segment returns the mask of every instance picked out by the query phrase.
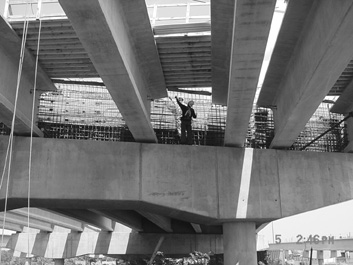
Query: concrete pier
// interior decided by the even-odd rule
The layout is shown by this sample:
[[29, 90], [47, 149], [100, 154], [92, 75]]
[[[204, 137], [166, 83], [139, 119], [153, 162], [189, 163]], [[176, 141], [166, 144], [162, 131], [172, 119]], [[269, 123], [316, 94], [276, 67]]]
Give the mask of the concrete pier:
[[256, 265], [257, 263], [256, 245], [255, 222], [232, 222], [230, 223], [224, 223], [223, 226], [224, 253], [224, 265]]

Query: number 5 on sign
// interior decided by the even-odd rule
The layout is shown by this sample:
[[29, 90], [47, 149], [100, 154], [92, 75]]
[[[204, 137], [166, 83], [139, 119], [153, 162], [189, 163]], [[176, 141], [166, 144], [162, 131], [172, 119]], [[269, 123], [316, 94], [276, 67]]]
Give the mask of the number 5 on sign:
[[281, 235], [279, 234], [278, 233], [275, 237], [275, 242], [276, 244], [280, 244], [281, 242]]

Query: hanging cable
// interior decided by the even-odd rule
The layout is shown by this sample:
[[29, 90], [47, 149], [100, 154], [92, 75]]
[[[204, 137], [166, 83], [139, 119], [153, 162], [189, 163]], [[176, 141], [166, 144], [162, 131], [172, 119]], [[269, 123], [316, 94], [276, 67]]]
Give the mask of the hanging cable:
[[[13, 114], [9, 139], [6, 153], [5, 160], [0, 186], [1, 191], [6, 170], [8, 163], [7, 176], [7, 180], [5, 198], [4, 212], [3, 219], [2, 230], [1, 241], [1, 245], [3, 245], [4, 239], [4, 233], [6, 220], [7, 206], [9, 183], [11, 168], [12, 156], [13, 142], [14, 128], [16, 115], [18, 96], [19, 92], [20, 80], [22, 73], [23, 65], [25, 50], [25, 46], [27, 35], [28, 28], [27, 11], [29, 1], [27, 0], [26, 5], [26, 13], [24, 23], [24, 32], [22, 38], [20, 56], [19, 61], [19, 65], [17, 79], [16, 89]], [[0, 265], [1, 263], [1, 248], [0, 250]]]
[[36, 54], [35, 67], [34, 79], [33, 92], [32, 107], [31, 124], [30, 143], [29, 158], [28, 169], [29, 167], [28, 178], [28, 202], [27, 207], [28, 211], [27, 216], [28, 240], [28, 248], [27, 252], [29, 256], [30, 251], [29, 248], [29, 242], [30, 218], [30, 202], [31, 184], [31, 180], [32, 158], [33, 142], [34, 120], [35, 107], [36, 97], [36, 92], [38, 68], [39, 55], [40, 41], [41, 33], [42, 21], [40, 18], [40, 4], [41, 0], [38, 0], [38, 7], [37, 18], [39, 21], [38, 37]]

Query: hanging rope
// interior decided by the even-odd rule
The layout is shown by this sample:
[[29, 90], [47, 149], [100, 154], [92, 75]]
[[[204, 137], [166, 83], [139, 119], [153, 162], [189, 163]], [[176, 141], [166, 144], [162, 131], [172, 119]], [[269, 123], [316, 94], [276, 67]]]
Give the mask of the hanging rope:
[[[1, 245], [3, 245], [4, 241], [4, 233], [6, 220], [7, 206], [9, 186], [9, 182], [11, 170], [12, 155], [13, 145], [13, 139], [15, 122], [17, 107], [18, 98], [20, 82], [21, 77], [22, 73], [24, 57], [25, 53], [25, 46], [27, 35], [28, 29], [27, 10], [29, 1], [27, 0], [26, 5], [26, 13], [24, 23], [24, 32], [22, 38], [20, 55], [18, 72], [17, 79], [16, 90], [14, 104], [14, 108], [8, 145], [6, 153], [5, 160], [0, 186], [0, 191], [2, 187], [6, 169], [8, 166], [7, 176], [7, 180], [5, 198], [4, 212], [2, 228]], [[1, 263], [1, 250], [0, 248], [0, 265]]]
[[36, 89], [37, 83], [38, 67], [39, 55], [40, 41], [41, 33], [42, 21], [40, 18], [40, 6], [41, 0], [38, 0], [38, 7], [37, 18], [39, 21], [38, 38], [36, 54], [35, 69], [34, 81], [33, 90], [32, 109], [31, 122], [30, 145], [29, 156], [29, 162], [28, 166], [29, 170], [28, 175], [28, 202], [27, 207], [28, 211], [27, 216], [28, 240], [28, 251], [27, 249], [28, 257], [30, 252], [29, 247], [30, 239], [29, 235], [30, 223], [30, 202], [31, 184], [31, 180], [32, 158], [33, 142], [34, 120], [35, 107], [36, 97]]

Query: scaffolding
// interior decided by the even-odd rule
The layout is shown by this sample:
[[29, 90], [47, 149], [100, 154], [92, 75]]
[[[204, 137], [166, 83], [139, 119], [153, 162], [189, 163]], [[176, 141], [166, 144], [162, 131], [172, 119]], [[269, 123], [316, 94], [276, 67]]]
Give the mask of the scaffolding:
[[[123, 118], [103, 83], [96, 83], [78, 84], [74, 82], [72, 84], [56, 83], [57, 91], [41, 93], [38, 114], [37, 125], [43, 132], [45, 137], [52, 138], [109, 141], [123, 141], [134, 142], [134, 139]], [[151, 114], [150, 119], [159, 143], [164, 144], [180, 144], [180, 123], [181, 111], [174, 97], [182, 98], [185, 104], [192, 99], [195, 103], [194, 108], [198, 118], [193, 121], [194, 145], [222, 146], [224, 142], [224, 135], [226, 124], [227, 107], [219, 105], [212, 104], [211, 88], [192, 88], [176, 91], [168, 91], [168, 97], [155, 100], [151, 102]], [[332, 107], [332, 103], [322, 103], [309, 121], [292, 146], [287, 149], [296, 150], [302, 150], [305, 146], [305, 151], [328, 152], [341, 152], [347, 144], [346, 124], [342, 123], [325, 133], [329, 129], [344, 119], [343, 115], [332, 113], [328, 110]], [[249, 123], [248, 131], [244, 147], [268, 149], [274, 135], [274, 123], [272, 110], [254, 106]], [[4, 124], [0, 124], [0, 135], [8, 135], [10, 131]], [[323, 134], [320, 139], [314, 139]]]
[[[291, 148], [295, 150], [300, 150], [304, 147], [306, 151], [327, 152], [340, 152], [344, 150], [348, 143], [347, 131], [346, 124], [342, 122], [339, 126], [333, 127], [337, 124], [344, 119], [344, 115], [332, 113], [329, 111], [333, 104], [331, 103], [322, 103], [318, 108], [314, 114], [306, 125], [304, 130], [300, 134], [295, 142]], [[323, 133], [331, 128], [334, 128], [325, 134]], [[323, 134], [321, 138], [314, 140], [321, 134]], [[316, 140], [311, 144], [305, 148], [306, 145], [313, 141]]]
[[[41, 95], [38, 114], [38, 126], [44, 133], [45, 137], [56, 138], [81, 139], [89, 139], [109, 141], [134, 141], [134, 140], [122, 116], [111, 97], [108, 91], [102, 84], [92, 85], [78, 84], [56, 83], [57, 91], [53, 92], [46, 92]], [[192, 99], [195, 103], [194, 108], [197, 114], [197, 119], [193, 120], [194, 143], [198, 145], [222, 145], [224, 133], [226, 114], [226, 108], [212, 104], [211, 97], [210, 88], [193, 88], [191, 89], [185, 89], [184, 92], [169, 91], [167, 98], [158, 99], [151, 102], [151, 112], [150, 119], [159, 143], [176, 144], [180, 144], [180, 123], [181, 111], [175, 100], [175, 97], [182, 98], [185, 104]]]
[[[109, 141], [122, 141], [135, 142], [122, 116], [104, 85], [99, 83], [78, 84], [74, 82], [72, 84], [56, 83], [57, 91], [41, 93], [38, 114], [37, 125], [43, 132], [45, 137], [52, 138]], [[219, 105], [212, 104], [211, 88], [193, 88], [176, 91], [168, 91], [168, 97], [155, 100], [151, 102], [151, 114], [150, 119], [159, 143], [164, 144], [180, 144], [180, 123], [181, 111], [175, 100], [175, 96], [182, 99], [185, 104], [192, 99], [195, 103], [194, 108], [198, 118], [193, 121], [194, 145], [222, 146], [224, 142], [224, 135], [226, 124], [227, 107]], [[328, 110], [332, 107], [332, 103], [322, 103], [309, 121], [293, 145], [288, 149], [295, 150], [301, 150], [321, 152], [341, 152], [347, 144], [346, 124], [342, 123], [325, 133], [329, 129], [344, 119], [343, 115], [332, 113]], [[254, 106], [250, 119], [246, 140], [244, 147], [268, 149], [274, 135], [274, 123], [272, 110]], [[0, 135], [8, 135], [10, 131], [8, 127], [0, 123]], [[322, 138], [314, 139], [323, 134]], [[306, 147], [313, 139], [315, 141]]]

